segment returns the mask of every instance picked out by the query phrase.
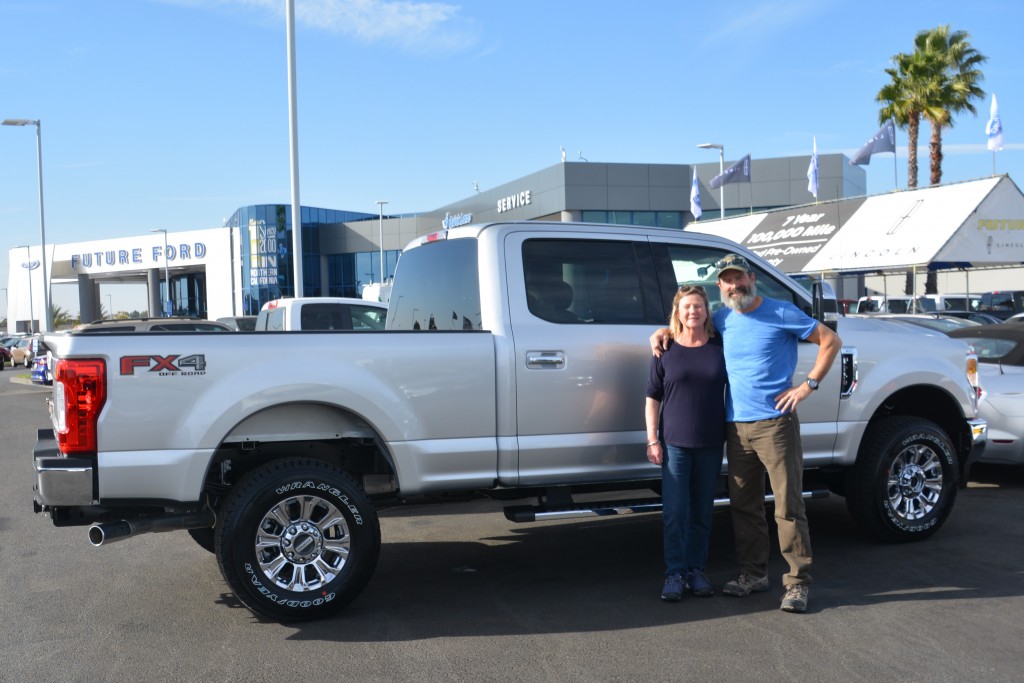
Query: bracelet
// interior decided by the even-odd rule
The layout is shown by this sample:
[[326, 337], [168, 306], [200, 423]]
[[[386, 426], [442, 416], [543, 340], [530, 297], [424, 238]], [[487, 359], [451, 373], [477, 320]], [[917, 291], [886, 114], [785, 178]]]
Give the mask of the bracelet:
[[660, 442], [658, 441], [651, 441], [646, 444], [648, 448], [649, 447], [659, 445]]

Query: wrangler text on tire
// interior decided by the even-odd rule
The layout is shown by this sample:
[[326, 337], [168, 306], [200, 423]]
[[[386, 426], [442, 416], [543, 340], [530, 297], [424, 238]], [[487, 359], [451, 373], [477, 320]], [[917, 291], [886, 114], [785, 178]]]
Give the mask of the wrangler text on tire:
[[957, 493], [957, 457], [950, 439], [940, 427], [931, 421], [911, 416], [894, 416], [881, 419], [870, 426], [861, 445], [856, 464], [849, 472], [846, 484], [846, 502], [851, 515], [866, 532], [882, 540], [891, 541], [911, 541], [927, 538], [941, 527], [952, 509]]
[[361, 592], [375, 569], [380, 550], [380, 529], [376, 512], [365, 493], [351, 476], [329, 463], [311, 459], [288, 459], [269, 463], [244, 476], [225, 502], [215, 536], [217, 560], [223, 576], [240, 601], [260, 616], [278, 620], [301, 620], [325, 617], [340, 610]]

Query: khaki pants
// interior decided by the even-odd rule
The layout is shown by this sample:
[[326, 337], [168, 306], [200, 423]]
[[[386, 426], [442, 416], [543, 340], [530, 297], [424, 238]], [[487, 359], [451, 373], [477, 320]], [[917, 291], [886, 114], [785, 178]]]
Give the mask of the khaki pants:
[[789, 572], [783, 576], [783, 585], [809, 584], [812, 559], [809, 531], [802, 494], [803, 455], [800, 439], [799, 421], [794, 413], [776, 418], [752, 422], [727, 422], [727, 450], [731, 515], [735, 536], [735, 549], [741, 572], [756, 577], [766, 577], [769, 557], [769, 535], [764, 506], [764, 475], [767, 474], [775, 500], [775, 513], [781, 554], [789, 566]]

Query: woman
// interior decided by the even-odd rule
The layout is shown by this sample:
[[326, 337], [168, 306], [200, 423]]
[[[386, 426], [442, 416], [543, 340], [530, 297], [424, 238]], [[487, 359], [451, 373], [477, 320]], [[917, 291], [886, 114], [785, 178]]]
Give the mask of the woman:
[[713, 595], [713, 589], [704, 572], [710, 534], [716, 480], [721, 470], [725, 432], [724, 396], [726, 380], [725, 364], [720, 340], [716, 338], [710, 317], [707, 293], [701, 286], [687, 286], [679, 289], [674, 298], [669, 326], [674, 342], [661, 357], [652, 359], [645, 403], [648, 460], [662, 466], [665, 577], [661, 599], [672, 602], [680, 600], [685, 587], [701, 598]]

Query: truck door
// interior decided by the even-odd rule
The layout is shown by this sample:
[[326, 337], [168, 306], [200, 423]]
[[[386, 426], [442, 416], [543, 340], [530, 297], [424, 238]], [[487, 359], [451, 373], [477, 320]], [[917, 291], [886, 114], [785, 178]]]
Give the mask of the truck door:
[[663, 323], [664, 314], [647, 240], [638, 241], [636, 233], [603, 232], [599, 238], [572, 233], [558, 234], [557, 228], [509, 233], [505, 245], [509, 309], [514, 350], [515, 399], [520, 486], [658, 477], [660, 471], [645, 460], [644, 399], [650, 358], [648, 336]]

